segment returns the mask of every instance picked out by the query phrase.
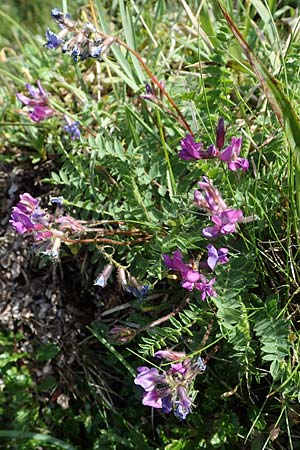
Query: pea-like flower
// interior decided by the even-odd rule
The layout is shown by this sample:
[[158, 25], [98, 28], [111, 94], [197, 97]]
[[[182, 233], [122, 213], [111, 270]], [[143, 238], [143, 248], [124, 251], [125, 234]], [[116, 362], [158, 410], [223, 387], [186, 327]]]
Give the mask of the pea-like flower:
[[94, 283], [94, 284], [103, 288], [106, 287], [108, 280], [112, 272], [114, 266], [111, 264], [107, 264], [103, 269], [99, 275], [97, 277]]
[[193, 387], [193, 383], [197, 375], [205, 370], [206, 367], [201, 358], [202, 363], [201, 368], [198, 362], [199, 358], [195, 361], [187, 357], [184, 352], [175, 352], [168, 350], [161, 350], [155, 353], [154, 357], [165, 359], [169, 361], [175, 361], [180, 358], [183, 361], [171, 364], [169, 369], [160, 373], [157, 368], [151, 368], [144, 366], [137, 368], [138, 373], [134, 381], [135, 384], [141, 386], [145, 391], [142, 401], [143, 405], [152, 407], [156, 409], [160, 409], [163, 413], [168, 413], [173, 410], [175, 416], [182, 420], [186, 419], [187, 415], [191, 412], [194, 396]]
[[247, 171], [249, 167], [249, 162], [247, 159], [239, 157], [240, 152], [241, 150], [242, 140], [241, 136], [240, 138], [233, 137], [231, 140], [231, 145], [225, 148], [222, 153], [219, 154], [219, 159], [227, 163], [229, 170], [235, 171], [242, 168], [242, 171]]
[[216, 265], [219, 264], [225, 264], [227, 263], [229, 259], [227, 255], [228, 255], [228, 250], [229, 249], [225, 248], [216, 249], [212, 244], [208, 244], [207, 248], [208, 250], [207, 266], [213, 271]]
[[71, 140], [79, 139], [81, 135], [79, 128], [79, 121], [72, 121], [67, 115], [63, 116], [65, 117], [66, 125], [62, 128], [69, 133], [70, 133]]
[[76, 62], [80, 60], [84, 60], [90, 57], [100, 59], [109, 49], [115, 40], [115, 37], [108, 36], [96, 29], [92, 23], [88, 22], [84, 24], [81, 24], [71, 19], [69, 14], [65, 14], [57, 8], [53, 8], [51, 13], [52, 19], [59, 25], [60, 29], [58, 34], [53, 33], [48, 27], [46, 34], [46, 40], [45, 47], [51, 49], [56, 49], [60, 47], [63, 53], [67, 53], [71, 55], [72, 59]]
[[[75, 219], [72, 217], [67, 215], [52, 215], [50, 214], [39, 206], [39, 200], [34, 198], [28, 193], [20, 194], [20, 200], [14, 208], [13, 206], [10, 223], [17, 233], [22, 234], [31, 234], [36, 242], [38, 243], [38, 249], [43, 253], [57, 259], [59, 255], [59, 252], [63, 239], [69, 235], [69, 233], [80, 233], [85, 232], [85, 228]], [[61, 214], [61, 209], [59, 206], [59, 213]]]
[[23, 94], [19, 93], [16, 94], [18, 100], [26, 106], [30, 107], [29, 112], [29, 117], [35, 122], [39, 122], [43, 120], [47, 119], [51, 117], [55, 114], [55, 111], [49, 106], [48, 101], [48, 95], [42, 86], [40, 81], [38, 79], [37, 83], [38, 89], [34, 88], [31, 84], [26, 84], [26, 87], [31, 97], [29, 97]]
[[217, 151], [214, 145], [209, 146], [207, 150], [203, 150], [203, 144], [196, 142], [192, 136], [189, 133], [185, 138], [181, 140], [181, 149], [178, 156], [184, 160], [194, 160], [209, 159], [214, 157], [217, 155]]
[[191, 264], [187, 264], [183, 262], [183, 256], [181, 252], [177, 249], [174, 253], [172, 257], [165, 254], [163, 256], [164, 262], [167, 267], [172, 270], [179, 271], [182, 279], [181, 286], [185, 289], [189, 291], [198, 290], [201, 294], [201, 299], [204, 300], [209, 296], [217, 296], [216, 292], [212, 288], [213, 283], [214, 285], [215, 280], [214, 278], [209, 281], [205, 276], [198, 271], [193, 268]]
[[214, 213], [226, 210], [227, 206], [219, 192], [213, 185], [212, 181], [207, 177], [203, 177], [203, 181], [199, 182], [198, 181], [198, 185], [203, 192], [204, 190], [204, 194], [198, 190], [195, 190], [194, 195], [194, 201], [198, 207], [206, 210], [211, 213]]
[[221, 212], [211, 217], [211, 219], [215, 226], [203, 228], [202, 233], [204, 237], [211, 238], [215, 238], [220, 235], [225, 235], [233, 233], [236, 231], [236, 224], [243, 216], [243, 212], [240, 210], [230, 209]]

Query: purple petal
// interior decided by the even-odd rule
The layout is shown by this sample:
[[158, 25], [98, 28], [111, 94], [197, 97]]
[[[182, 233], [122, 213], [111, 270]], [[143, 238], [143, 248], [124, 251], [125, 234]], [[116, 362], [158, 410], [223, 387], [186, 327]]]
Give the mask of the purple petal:
[[189, 134], [185, 138], [181, 140], [181, 150], [179, 153], [179, 157], [185, 160], [197, 159], [195, 160], [197, 160], [202, 158], [201, 154], [202, 148], [203, 147], [202, 143], [196, 143], [193, 137]]
[[199, 272], [192, 270], [188, 270], [183, 274], [184, 280], [184, 281], [188, 281], [193, 283], [199, 280], [200, 276]]
[[229, 170], [235, 171], [239, 169], [242, 169], [243, 172], [247, 171], [249, 167], [249, 161], [246, 159], [242, 158], [238, 158], [236, 161], [232, 161], [228, 163], [228, 166]]
[[173, 258], [165, 254], [163, 254], [163, 256], [164, 262], [167, 267], [172, 270], [185, 271], [188, 269], [188, 268], [183, 261], [182, 262], [183, 257], [182, 253], [177, 249], [173, 254]]
[[162, 398], [162, 412], [165, 413], [170, 413], [172, 410], [172, 397], [169, 395]]
[[11, 216], [11, 218], [10, 222], [13, 227], [18, 233], [22, 234], [28, 231], [30, 231], [34, 230], [35, 226], [28, 217], [28, 216], [23, 213], [19, 208], [15, 207], [14, 206]]
[[47, 41], [46, 44], [44, 44], [46, 48], [51, 49], [57, 49], [63, 42], [59, 37], [48, 28], [46, 31], [46, 37]]
[[17, 93], [16, 96], [20, 102], [27, 106], [28, 105], [29, 105], [31, 100], [30, 99], [30, 98], [20, 93]]
[[211, 270], [215, 270], [214, 269], [218, 261], [218, 252], [216, 248], [211, 244], [210, 243], [207, 247], [208, 251], [208, 255], [207, 262], [208, 265]]
[[237, 156], [239, 156], [241, 150], [242, 142], [242, 137], [237, 138], [233, 137], [231, 140], [231, 144], [233, 149], [234, 154]]
[[219, 159], [222, 161], [226, 162], [231, 161], [231, 160], [233, 156], [234, 152], [232, 145], [229, 146], [223, 150], [223, 152], [219, 154]]
[[155, 383], [160, 383], [165, 379], [165, 375], [159, 375], [158, 369], [154, 368], [150, 368], [143, 366], [137, 368], [138, 374], [136, 378], [134, 379], [134, 383], [143, 387], [145, 391], [149, 391], [153, 389], [155, 385]]
[[143, 397], [142, 404], [146, 406], [149, 406], [154, 408], [161, 409], [163, 405], [162, 403], [162, 399], [156, 389], [154, 389], [145, 393]]
[[26, 83], [26, 88], [31, 96], [34, 98], [38, 98], [40, 97], [39, 94], [39, 90], [38, 90], [31, 85], [32, 84]]
[[217, 237], [220, 233], [220, 227], [218, 226], [214, 226], [212, 227], [207, 227], [202, 230], [202, 232], [203, 236], [209, 238], [213, 238]]
[[41, 121], [49, 118], [55, 114], [54, 110], [48, 106], [35, 106], [33, 110], [29, 115], [32, 120], [36, 122], [40, 122]]

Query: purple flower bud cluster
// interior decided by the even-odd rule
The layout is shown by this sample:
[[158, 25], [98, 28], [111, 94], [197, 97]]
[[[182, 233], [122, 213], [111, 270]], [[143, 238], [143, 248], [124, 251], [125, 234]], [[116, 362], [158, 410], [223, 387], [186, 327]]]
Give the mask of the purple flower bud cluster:
[[20, 200], [14, 208], [13, 206], [10, 223], [17, 233], [22, 234], [31, 234], [40, 245], [43, 253], [48, 255], [56, 259], [59, 255], [59, 251], [61, 243], [70, 233], [81, 233], [85, 231], [84, 227], [72, 217], [67, 215], [53, 215], [49, 214], [39, 206], [39, 200], [34, 198], [28, 193], [20, 194]]
[[[19, 101], [24, 105], [30, 108], [28, 113], [31, 120], [35, 122], [39, 122], [47, 119], [58, 114], [49, 104], [48, 99], [48, 93], [44, 89], [40, 81], [38, 79], [37, 83], [38, 89], [35, 89], [31, 84], [26, 84], [26, 87], [31, 97], [31, 98], [21, 93], [17, 93], [16, 95]], [[67, 124], [62, 128], [69, 133], [72, 140], [80, 138], [79, 121], [73, 121], [66, 115], [64, 115], [64, 119]]]
[[84, 60], [90, 57], [99, 59], [108, 51], [115, 39], [96, 30], [93, 24], [88, 22], [81, 26], [76, 22], [70, 19], [70, 14], [65, 14], [57, 8], [53, 8], [51, 15], [54, 21], [59, 24], [60, 30], [58, 34], [53, 33], [48, 27], [46, 34], [46, 40], [45, 47], [49, 49], [56, 49], [61, 47], [63, 53], [69, 53], [74, 61]]
[[[201, 358], [201, 366], [198, 362], [199, 358], [195, 361], [187, 357], [184, 352], [174, 352], [170, 350], [163, 350], [155, 353], [155, 357], [164, 359], [173, 362], [168, 370], [160, 374], [157, 368], [151, 368], [144, 366], [137, 368], [138, 373], [134, 381], [135, 384], [141, 386], [145, 391], [142, 401], [143, 405], [152, 407], [160, 410], [164, 413], [169, 413], [173, 411], [174, 415], [183, 421], [191, 411], [193, 404], [193, 383], [196, 377], [200, 372], [204, 371], [206, 366]], [[178, 362], [175, 361], [182, 360]]]
[[191, 135], [187, 135], [181, 142], [181, 149], [179, 153], [179, 157], [184, 160], [196, 160], [217, 158], [226, 163], [229, 170], [235, 171], [239, 169], [243, 171], [247, 171], [249, 167], [249, 163], [248, 160], [239, 156], [241, 151], [242, 141], [241, 137], [238, 138], [234, 137], [231, 140], [231, 144], [222, 151], [221, 150], [224, 145], [225, 137], [225, 127], [223, 118], [220, 118], [216, 130], [216, 145], [210, 145], [207, 150], [203, 150], [203, 144], [196, 142]]
[[203, 193], [198, 190], [195, 190], [194, 195], [194, 201], [196, 205], [207, 212], [211, 215], [211, 219], [214, 224], [212, 227], [207, 227], [202, 230], [203, 237], [211, 238], [215, 238], [219, 236], [230, 234], [236, 232], [236, 223], [243, 218], [243, 212], [239, 210], [228, 208], [221, 196], [218, 190], [214, 187], [212, 182], [207, 177], [203, 177], [203, 181], [197, 183]]

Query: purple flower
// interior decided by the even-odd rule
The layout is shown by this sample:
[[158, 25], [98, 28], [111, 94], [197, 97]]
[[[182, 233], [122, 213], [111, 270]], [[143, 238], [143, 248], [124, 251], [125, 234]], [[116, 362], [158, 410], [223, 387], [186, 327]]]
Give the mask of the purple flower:
[[173, 410], [175, 415], [180, 419], [184, 420], [189, 412], [191, 412], [192, 402], [193, 382], [195, 377], [200, 373], [204, 371], [206, 366], [201, 358], [201, 367], [195, 359], [191, 359], [186, 356], [184, 352], [174, 352], [168, 349], [156, 352], [155, 356], [173, 361], [177, 358], [184, 358], [182, 362], [171, 364], [171, 367], [161, 376], [156, 368], [138, 367], [138, 374], [134, 381], [138, 385], [142, 386], [145, 391], [142, 402], [143, 404], [160, 410], [165, 413], [169, 413]]
[[179, 157], [182, 159], [187, 160], [197, 160], [202, 159], [201, 152], [203, 147], [203, 143], [196, 143], [193, 137], [189, 134], [188, 134], [185, 138], [181, 140], [181, 149], [179, 153]]
[[46, 33], [46, 37], [47, 41], [44, 45], [46, 48], [51, 49], [57, 49], [63, 42], [64, 41], [60, 39], [59, 36], [54, 33], [48, 28], [47, 27]]
[[51, 17], [55, 20], [60, 20], [64, 15], [62, 11], [58, 8], [53, 8], [51, 12]]
[[201, 292], [201, 298], [203, 302], [207, 297], [216, 297], [217, 295], [216, 291], [212, 288], [212, 286], [215, 282], [215, 278], [212, 278], [209, 282], [207, 279], [204, 275], [200, 274], [200, 281], [196, 283], [195, 284], [195, 288]]
[[29, 232], [34, 230], [35, 229], [35, 225], [34, 224], [27, 215], [22, 212], [18, 207], [13, 207], [13, 210], [9, 222], [15, 230], [17, 233], [22, 234], [29, 231]]
[[225, 235], [236, 232], [236, 228], [235, 224], [242, 218], [243, 214], [241, 210], [229, 209], [218, 213], [211, 218], [215, 225], [212, 227], [207, 227], [202, 230], [203, 235], [208, 238], [214, 238], [220, 235]]
[[186, 417], [191, 410], [192, 401], [191, 400], [187, 395], [186, 388], [180, 385], [177, 389], [178, 400], [175, 403], [175, 407], [174, 412], [175, 416], [182, 420], [186, 419]]
[[231, 140], [231, 145], [224, 149], [222, 153], [219, 155], [219, 159], [227, 163], [229, 170], [236, 171], [234, 170], [242, 169], [242, 171], [247, 171], [249, 167], [249, 162], [247, 159], [241, 158], [239, 156], [241, 149], [242, 142], [242, 138], [237, 138], [233, 137]]
[[162, 399], [158, 391], [159, 390], [153, 389], [152, 390], [145, 393], [143, 397], [142, 403], [143, 405], [152, 407], [157, 409], [161, 409], [163, 407], [162, 400]]
[[140, 301], [144, 300], [148, 295], [149, 293], [149, 285], [143, 285], [139, 284], [137, 280], [133, 277], [131, 275], [130, 280], [130, 284], [127, 284], [127, 282], [123, 283], [123, 288], [126, 292], [131, 294], [135, 297]]
[[33, 121], [38, 122], [46, 119], [54, 115], [55, 111], [48, 105], [48, 96], [41, 84], [39, 80], [37, 82], [38, 88], [39, 89], [35, 89], [31, 84], [26, 84], [26, 87], [31, 97], [31, 98], [19, 93], [16, 94], [17, 98], [26, 106], [34, 108], [29, 111], [29, 116]]
[[72, 217], [68, 215], [67, 215], [59, 217], [56, 221], [56, 223], [59, 224], [59, 229], [63, 231], [82, 232], [86, 229], [77, 221], [77, 220]]
[[91, 46], [90, 51], [90, 56], [93, 58], [99, 58], [101, 55], [103, 48], [101, 44], [99, 45], [97, 45]]
[[191, 291], [194, 289], [195, 285], [195, 283], [199, 280], [200, 276], [199, 272], [192, 270], [188, 270], [183, 273], [182, 274], [183, 280], [181, 285], [183, 288], [188, 290]]
[[64, 198], [61, 196], [57, 197], [51, 197], [51, 203], [56, 205], [57, 207], [61, 208], [64, 202]]
[[29, 214], [33, 213], [33, 211], [37, 208], [39, 204], [39, 200], [34, 198], [28, 193], [25, 193], [20, 195], [20, 202], [18, 202], [17, 207], [18, 208], [24, 213], [28, 215]]
[[212, 182], [206, 177], [203, 177], [203, 181], [198, 182], [198, 186], [204, 191], [203, 195], [199, 190], [195, 190], [194, 195], [194, 201], [198, 207], [208, 210], [210, 212], [214, 213], [228, 209], [227, 206], [223, 200], [218, 190], [214, 187]]
[[112, 340], [116, 343], [122, 344], [128, 342], [133, 338], [135, 334], [134, 330], [130, 329], [129, 327], [121, 326], [115, 326], [109, 330], [108, 334], [111, 339]]
[[72, 121], [69, 117], [65, 115], [64, 118], [65, 116], [66, 125], [62, 128], [69, 133], [70, 133], [71, 137], [72, 140], [79, 139], [81, 134], [79, 128], [78, 129], [79, 123], [79, 121]]
[[156, 94], [153, 89], [149, 83], [146, 83], [145, 86], [145, 91], [146, 93], [141, 95], [142, 98], [146, 100], [151, 100], [149, 101], [157, 102], [158, 100]]
[[218, 263], [223, 264], [227, 263], [229, 259], [228, 258], [227, 253], [228, 255], [228, 249], [226, 248], [221, 248], [217, 250], [212, 244], [207, 245], [208, 252], [207, 265], [211, 270], [215, 270], [214, 269], [217, 264]]
[[45, 217], [45, 212], [39, 208], [39, 200], [35, 199], [29, 193], [25, 193], [20, 195], [20, 200], [14, 208], [13, 206], [10, 223], [17, 232], [18, 233], [22, 234], [28, 231], [30, 232], [39, 228], [37, 225], [45, 222], [44, 215]]
[[178, 156], [184, 160], [192, 160], [209, 159], [214, 157], [217, 155], [217, 151], [214, 145], [210, 145], [207, 150], [203, 150], [203, 143], [196, 143], [194, 139], [189, 133], [185, 138], [181, 140], [181, 149]]
[[178, 249], [173, 253], [173, 257], [171, 257], [165, 254], [163, 254], [164, 263], [169, 269], [182, 272], [186, 272], [189, 268], [183, 261], [183, 256], [179, 249]]
[[151, 368], [151, 369], [145, 366], [142, 366], [137, 368], [138, 374], [134, 381], [135, 385], [140, 385], [147, 393], [153, 389], [154, 389], [156, 383], [163, 383], [165, 380], [165, 376], [159, 374], [157, 369], [155, 368]]
[[167, 255], [163, 254], [164, 261], [168, 268], [181, 272], [182, 281], [181, 286], [189, 291], [198, 290], [202, 292], [201, 297], [203, 301], [206, 297], [211, 295], [214, 296], [216, 295], [215, 291], [211, 289], [214, 279], [208, 282], [204, 275], [201, 274], [197, 271], [192, 269], [190, 265], [185, 264], [182, 259], [183, 259], [182, 253], [178, 249], [174, 253], [172, 258]]
[[80, 51], [78, 46], [79, 45], [75, 44], [70, 54], [71, 54], [71, 56], [74, 62], [77, 62], [80, 55]]

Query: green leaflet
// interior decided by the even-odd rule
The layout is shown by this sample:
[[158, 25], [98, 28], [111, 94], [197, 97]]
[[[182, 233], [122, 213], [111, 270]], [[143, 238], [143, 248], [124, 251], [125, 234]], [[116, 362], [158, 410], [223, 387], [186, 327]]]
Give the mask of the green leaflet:
[[289, 100], [282, 89], [279, 81], [272, 76], [264, 65], [255, 54], [249, 46], [234, 22], [219, 1], [218, 2], [221, 10], [233, 34], [237, 40], [245, 54], [258, 79], [259, 82], [267, 98], [283, 129], [291, 149], [296, 159], [298, 169], [300, 170], [300, 125], [299, 120]]

